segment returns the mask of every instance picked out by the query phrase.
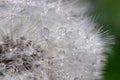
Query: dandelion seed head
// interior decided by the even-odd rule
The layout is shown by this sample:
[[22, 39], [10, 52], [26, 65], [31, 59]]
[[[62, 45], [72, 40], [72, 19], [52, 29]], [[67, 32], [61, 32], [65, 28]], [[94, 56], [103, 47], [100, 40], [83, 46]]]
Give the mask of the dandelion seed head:
[[104, 66], [104, 61], [106, 61], [106, 57], [102, 54], [105, 52], [109, 51], [109, 45], [112, 44], [112, 38], [114, 37], [108, 36], [104, 37], [104, 33], [102, 30], [104, 29], [98, 29], [96, 28], [97, 24], [92, 21], [92, 18], [87, 15], [87, 11], [90, 4], [83, 0], [3, 0], [5, 1], [0, 1], [0, 79], [3, 80], [94, 80], [99, 79], [101, 78], [102, 70]]

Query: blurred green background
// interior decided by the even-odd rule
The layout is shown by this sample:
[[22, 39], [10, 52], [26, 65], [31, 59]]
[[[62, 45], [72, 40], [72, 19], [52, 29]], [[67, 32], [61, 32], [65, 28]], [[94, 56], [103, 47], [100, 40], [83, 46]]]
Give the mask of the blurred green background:
[[91, 0], [92, 5], [92, 9], [91, 12], [92, 16], [98, 17], [96, 19], [97, 23], [101, 24], [99, 25], [104, 25], [105, 29], [107, 26], [107, 29], [110, 29], [110, 31], [114, 36], [115, 34], [115, 40], [116, 44], [112, 46], [113, 52], [112, 51], [110, 55], [108, 55], [108, 57], [105, 68], [104, 67], [103, 77], [104, 75], [104, 80], [120, 80], [120, 0]]

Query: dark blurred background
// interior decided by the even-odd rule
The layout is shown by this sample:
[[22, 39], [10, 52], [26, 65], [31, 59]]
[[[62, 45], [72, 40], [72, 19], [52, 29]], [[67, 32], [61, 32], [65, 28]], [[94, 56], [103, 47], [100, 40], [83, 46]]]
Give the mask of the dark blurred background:
[[113, 51], [113, 52], [110, 53], [112, 54], [107, 55], [108, 57], [106, 64], [106, 65], [103, 72], [104, 80], [120, 80], [120, 0], [91, 0], [92, 6], [91, 11], [91, 15], [96, 17], [96, 20], [95, 21], [101, 25], [102, 25], [106, 28], [104, 29], [109, 29], [111, 34], [115, 35], [115, 42], [116, 44], [111, 47]]

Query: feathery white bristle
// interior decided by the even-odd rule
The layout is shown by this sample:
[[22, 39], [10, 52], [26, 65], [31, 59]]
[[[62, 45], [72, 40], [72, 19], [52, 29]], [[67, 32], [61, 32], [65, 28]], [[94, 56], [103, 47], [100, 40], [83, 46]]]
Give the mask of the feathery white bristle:
[[[97, 24], [92, 21], [91, 17], [88, 17], [87, 13], [86, 13], [90, 4], [83, 0], [2, 0], [4, 1], [0, 1], [0, 80], [93, 80], [100, 79], [101, 77], [102, 69], [104, 65], [103, 61], [105, 61], [105, 57], [102, 53], [109, 51], [109, 47], [106, 47], [111, 43], [112, 37], [107, 36], [103, 37], [101, 37], [105, 35], [101, 31], [101, 29], [96, 29]], [[7, 68], [3, 65], [10, 66], [12, 67]], [[3, 55], [4, 57], [1, 56]]]

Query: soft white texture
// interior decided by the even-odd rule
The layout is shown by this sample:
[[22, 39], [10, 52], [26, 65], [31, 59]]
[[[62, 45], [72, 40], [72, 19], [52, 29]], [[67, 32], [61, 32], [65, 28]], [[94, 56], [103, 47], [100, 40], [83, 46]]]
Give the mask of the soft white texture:
[[[86, 13], [88, 8], [91, 5], [84, 0], [4, 0], [0, 2], [0, 44], [5, 43], [5, 38], [7, 35], [15, 40], [21, 36], [23, 36], [29, 40], [32, 40], [35, 44], [40, 45], [41, 45], [41, 48], [45, 51], [44, 54], [44, 60], [42, 61], [38, 61], [41, 66], [41, 67], [31, 73], [32, 72], [27, 72], [23, 74], [5, 75], [7, 76], [1, 77], [0, 76], [0, 80], [95, 80], [101, 78], [102, 67], [104, 66], [103, 61], [105, 61], [105, 56], [102, 54], [107, 51], [108, 51], [108, 47], [107, 47], [111, 40], [111, 38], [106, 36], [104, 37], [102, 33], [102, 29], [98, 29], [96, 28], [97, 24], [93, 22], [93, 21], [90, 16], [89, 18]], [[32, 78], [34, 77], [38, 78], [36, 79]]]

